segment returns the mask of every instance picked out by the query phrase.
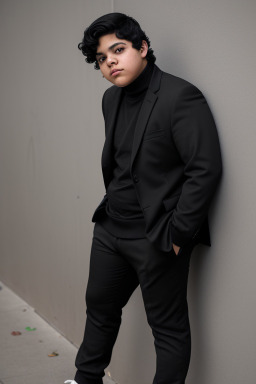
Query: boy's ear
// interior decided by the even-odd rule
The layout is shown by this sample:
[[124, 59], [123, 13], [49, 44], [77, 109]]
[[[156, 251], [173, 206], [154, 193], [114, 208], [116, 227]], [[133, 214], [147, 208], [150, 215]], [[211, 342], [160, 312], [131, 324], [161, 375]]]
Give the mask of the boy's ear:
[[147, 54], [148, 50], [148, 45], [146, 41], [144, 40], [143, 40], [141, 45], [141, 49], [140, 50], [142, 58], [145, 58]]

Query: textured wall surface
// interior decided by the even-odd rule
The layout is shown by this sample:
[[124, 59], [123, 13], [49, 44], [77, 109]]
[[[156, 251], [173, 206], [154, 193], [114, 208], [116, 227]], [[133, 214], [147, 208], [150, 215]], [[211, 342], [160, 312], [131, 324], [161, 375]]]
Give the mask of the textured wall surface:
[[1, 77], [0, 187], [0, 235], [1, 279], [36, 308], [38, 312], [52, 323], [74, 342], [79, 343], [83, 332], [85, 315], [84, 294], [88, 271], [89, 256], [93, 225], [90, 220], [94, 209], [104, 194], [100, 165], [100, 155], [104, 139], [104, 129], [101, 108], [101, 96], [107, 86], [99, 73], [85, 63], [84, 58], [77, 47], [83, 36], [85, 26], [100, 15], [111, 11], [111, 1], [89, 1], [47, 0], [43, 2], [36, 0], [0, 1]]
[[[82, 337], [85, 316], [84, 295], [88, 273], [92, 229], [91, 216], [104, 191], [100, 165], [101, 150], [104, 139], [104, 130], [101, 112], [101, 96], [109, 85], [92, 66], [86, 65], [77, 47], [85, 27], [98, 16], [113, 11], [123, 12], [135, 17], [149, 36], [160, 68], [193, 83], [203, 91], [215, 117], [222, 146], [224, 170], [223, 179], [211, 209], [212, 248], [200, 247], [193, 253], [189, 285], [189, 299], [192, 334], [192, 357], [188, 381], [191, 384], [241, 383], [250, 384], [255, 381], [256, 373], [255, 359], [256, 343], [254, 328], [256, 316], [254, 271], [256, 267], [254, 247], [256, 212], [255, 201], [256, 184], [254, 174], [256, 137], [255, 122], [256, 78], [255, 25], [256, 1], [218, 0], [214, 2], [207, 0], [116, 1], [48, 0], [43, 2], [30, 0], [2, 0], [0, 4], [1, 78], [0, 153], [0, 278], [33, 306], [72, 341], [79, 345]], [[111, 364], [108, 370], [120, 384], [147, 384], [152, 382], [155, 366], [154, 346], [151, 331], [147, 324], [140, 292], [138, 288], [124, 311], [123, 321]]]

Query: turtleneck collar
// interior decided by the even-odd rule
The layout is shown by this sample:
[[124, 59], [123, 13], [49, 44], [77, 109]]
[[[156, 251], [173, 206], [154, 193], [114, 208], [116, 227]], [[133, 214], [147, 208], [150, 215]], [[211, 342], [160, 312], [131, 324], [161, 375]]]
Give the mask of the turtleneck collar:
[[148, 87], [151, 79], [154, 67], [154, 65], [147, 63], [146, 67], [145, 67], [140, 75], [130, 84], [124, 87], [123, 86], [124, 93], [129, 99], [133, 99], [138, 98], [144, 94]]

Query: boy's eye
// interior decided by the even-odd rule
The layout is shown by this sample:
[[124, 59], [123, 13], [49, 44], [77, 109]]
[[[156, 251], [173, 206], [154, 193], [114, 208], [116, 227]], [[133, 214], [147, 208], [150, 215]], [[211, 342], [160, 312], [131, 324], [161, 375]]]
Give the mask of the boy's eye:
[[105, 60], [105, 56], [104, 58], [103, 56], [99, 58], [98, 61], [100, 63], [101, 63]]
[[119, 53], [125, 49], [122, 47], [118, 48], [117, 48], [115, 52], [118, 53]]

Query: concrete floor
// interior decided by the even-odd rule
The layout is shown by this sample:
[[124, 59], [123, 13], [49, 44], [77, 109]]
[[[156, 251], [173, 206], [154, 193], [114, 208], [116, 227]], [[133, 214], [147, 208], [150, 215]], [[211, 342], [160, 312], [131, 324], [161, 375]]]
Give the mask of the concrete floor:
[[[66, 380], [73, 379], [75, 371], [74, 361], [78, 349], [68, 341], [39, 316], [34, 311], [30, 306], [13, 292], [0, 282], [0, 384], [62, 384]], [[104, 377], [104, 384], [115, 384], [108, 377]], [[14, 337], [11, 333], [18, 330], [22, 334]], [[57, 352], [60, 355], [53, 357], [47, 357], [53, 352]], [[24, 328], [29, 327], [37, 329], [33, 331], [29, 331]]]

